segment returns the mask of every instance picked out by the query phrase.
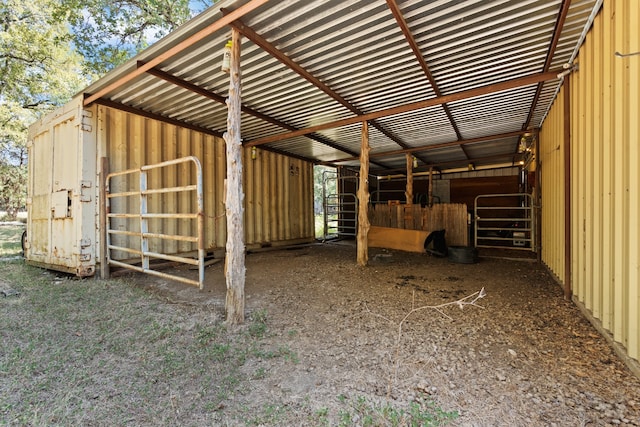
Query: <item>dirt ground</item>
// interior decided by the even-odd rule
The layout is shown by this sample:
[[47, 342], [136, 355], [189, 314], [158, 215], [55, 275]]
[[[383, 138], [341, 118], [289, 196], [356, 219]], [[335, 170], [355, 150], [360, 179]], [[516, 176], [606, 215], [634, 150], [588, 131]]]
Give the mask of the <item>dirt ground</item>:
[[[269, 335], [264, 339], [288, 345], [299, 361], [293, 367], [276, 359], [258, 361], [265, 377], [253, 380], [250, 390], [227, 404], [259, 407], [262, 402], [275, 399], [293, 407], [303, 402], [324, 409], [340, 396], [362, 396], [371, 402], [387, 399], [403, 402], [429, 397], [443, 409], [460, 413], [451, 425], [470, 426], [571, 426], [640, 425], [640, 382], [572, 303], [564, 300], [560, 286], [547, 274], [544, 267], [530, 260], [499, 259], [481, 252], [478, 264], [459, 264], [427, 255], [372, 249], [368, 268], [357, 267], [355, 248], [352, 242], [337, 242], [247, 254], [246, 311], [266, 310]], [[158, 278], [140, 278], [142, 284], [177, 304], [205, 305], [223, 317], [225, 290], [223, 261], [206, 268], [207, 283], [204, 291]], [[439, 309], [429, 308], [473, 295], [483, 289], [487, 294], [474, 305], [449, 305]], [[246, 366], [247, 371], [255, 371], [256, 366]], [[195, 275], [193, 270], [181, 273]]]

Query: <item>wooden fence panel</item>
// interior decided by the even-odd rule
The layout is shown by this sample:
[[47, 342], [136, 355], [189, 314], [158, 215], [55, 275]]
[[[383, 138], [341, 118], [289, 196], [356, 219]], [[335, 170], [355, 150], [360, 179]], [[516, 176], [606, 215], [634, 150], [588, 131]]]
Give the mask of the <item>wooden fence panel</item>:
[[369, 219], [372, 226], [396, 228], [402, 229], [430, 231], [445, 229], [447, 243], [451, 246], [467, 246], [469, 242], [468, 233], [467, 208], [466, 204], [436, 204], [431, 207], [422, 207], [418, 205], [400, 205], [376, 204], [369, 207]]

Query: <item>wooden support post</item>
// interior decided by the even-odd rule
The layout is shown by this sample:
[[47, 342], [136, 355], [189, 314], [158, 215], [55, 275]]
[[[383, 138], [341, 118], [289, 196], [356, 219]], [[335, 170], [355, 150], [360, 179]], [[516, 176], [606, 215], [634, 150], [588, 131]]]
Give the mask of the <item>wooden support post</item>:
[[429, 170], [428, 192], [428, 203], [429, 207], [433, 206], [433, 167], [430, 167]]
[[368, 122], [362, 122], [361, 141], [360, 166], [359, 186], [357, 194], [358, 198], [358, 221], [357, 244], [357, 263], [361, 266], [366, 266], [368, 262], [368, 233], [370, 226], [368, 215], [368, 208], [370, 196], [368, 186], [369, 164], [369, 156], [370, 148], [369, 143]]
[[236, 29], [232, 29], [232, 44], [230, 66], [230, 75], [229, 94], [226, 102], [228, 107], [227, 130], [223, 136], [226, 143], [226, 169], [227, 173], [225, 203], [227, 226], [226, 254], [225, 263], [225, 275], [227, 288], [226, 299], [226, 322], [231, 325], [236, 325], [244, 322], [244, 311], [245, 259], [244, 230], [243, 219], [243, 198], [242, 176], [243, 170], [242, 161], [241, 120], [241, 73], [240, 66], [241, 38], [240, 34]]
[[564, 266], [565, 270], [564, 275], [564, 298], [571, 301], [572, 293], [572, 241], [571, 218], [572, 213], [571, 206], [571, 110], [571, 97], [570, 86], [571, 78], [570, 74], [565, 77], [563, 85], [564, 87], [564, 140], [563, 148], [564, 154], [564, 191], [565, 189], [564, 200], [565, 209], [564, 216], [564, 228], [565, 254]]
[[412, 205], [413, 201], [413, 155], [410, 153], [406, 153], [406, 189], [405, 191], [406, 205]]
[[108, 202], [107, 198], [108, 190], [106, 187], [106, 180], [109, 173], [109, 163], [107, 157], [100, 157], [99, 187], [99, 198], [100, 204], [99, 208], [100, 242], [100, 275], [101, 279], [110, 279], [110, 269], [107, 261], [108, 257], [107, 254], [108, 248], [107, 241], [108, 237], [107, 232], [108, 216]]

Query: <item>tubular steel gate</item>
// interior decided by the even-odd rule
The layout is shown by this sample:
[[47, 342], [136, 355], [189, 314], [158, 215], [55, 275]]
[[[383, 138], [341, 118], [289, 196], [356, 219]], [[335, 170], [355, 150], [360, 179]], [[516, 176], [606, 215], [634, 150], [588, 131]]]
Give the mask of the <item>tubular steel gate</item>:
[[532, 195], [525, 193], [513, 193], [511, 194], [494, 194], [480, 195], [475, 198], [475, 216], [474, 239], [475, 247], [492, 248], [507, 248], [532, 251], [536, 252], [535, 241], [535, 226]]
[[[138, 213], [131, 213], [129, 208], [126, 212], [112, 213], [107, 210], [106, 238], [107, 247], [106, 256], [107, 264], [137, 271], [197, 286], [202, 290], [204, 282], [204, 259], [205, 255], [204, 242], [203, 176], [200, 162], [194, 155], [182, 158], [109, 174], [106, 178], [106, 185], [107, 193], [105, 202], [109, 208], [112, 200], [120, 198], [126, 207], [130, 198], [136, 197], [139, 202], [131, 204], [139, 208]], [[148, 189], [147, 175], [151, 170], [164, 168], [190, 162], [194, 163], [196, 170], [196, 183], [191, 185]], [[185, 213], [165, 213], [149, 212], [148, 196], [183, 192], [194, 192], [197, 200], [197, 212]], [[171, 255], [150, 251], [149, 239], [189, 242], [197, 244], [197, 259], [176, 255]], [[166, 234], [161, 230], [153, 232], [149, 230], [149, 221], [154, 219], [187, 220], [196, 221], [197, 229], [197, 236], [191, 236], [176, 234]], [[151, 268], [150, 259], [158, 259], [198, 266], [199, 275], [197, 281], [175, 275], [164, 273]], [[125, 176], [139, 174], [139, 186], [136, 190], [113, 193], [109, 192], [110, 183], [113, 178]], [[113, 259], [111, 251], [120, 251], [140, 257], [140, 265], [134, 265]], [[128, 221], [126, 229], [116, 229], [112, 228], [117, 219]], [[126, 236], [122, 241], [127, 243], [123, 245], [117, 245], [112, 242], [112, 236]], [[127, 244], [136, 236], [140, 238], [140, 250]], [[132, 222], [137, 219], [136, 227]], [[136, 228], [140, 231], [131, 231]]]
[[345, 192], [343, 188], [346, 180], [355, 180], [357, 188], [357, 178], [351, 176], [341, 177], [334, 171], [324, 171], [323, 177], [324, 238], [331, 236], [336, 236], [340, 237], [349, 236], [356, 236], [357, 232], [357, 217], [358, 203], [356, 194]]

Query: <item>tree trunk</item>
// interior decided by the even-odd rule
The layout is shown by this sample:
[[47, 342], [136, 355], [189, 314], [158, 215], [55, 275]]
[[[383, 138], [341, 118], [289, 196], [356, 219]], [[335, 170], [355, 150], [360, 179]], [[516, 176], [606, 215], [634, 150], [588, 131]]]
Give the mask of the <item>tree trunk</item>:
[[411, 153], [406, 153], [406, 189], [405, 191], [406, 205], [412, 205], [413, 199], [413, 157]]
[[239, 31], [232, 29], [232, 47], [230, 65], [230, 76], [229, 95], [227, 99], [228, 112], [227, 127], [224, 137], [226, 144], [226, 164], [227, 172], [225, 202], [227, 225], [227, 233], [225, 267], [225, 275], [227, 288], [226, 301], [226, 320], [228, 324], [233, 325], [244, 323], [245, 254], [243, 214], [242, 159], [241, 124], [241, 76], [240, 65], [241, 37]]
[[366, 121], [362, 123], [361, 144], [359, 186], [357, 195], [358, 197], [358, 222], [357, 245], [357, 263], [361, 266], [366, 266], [368, 262], [368, 233], [370, 226], [368, 215], [368, 207], [370, 196], [368, 187], [369, 157], [370, 146], [369, 145], [368, 124]]

